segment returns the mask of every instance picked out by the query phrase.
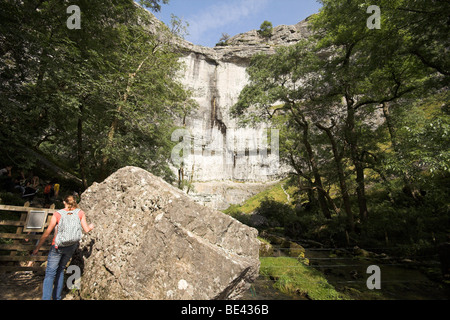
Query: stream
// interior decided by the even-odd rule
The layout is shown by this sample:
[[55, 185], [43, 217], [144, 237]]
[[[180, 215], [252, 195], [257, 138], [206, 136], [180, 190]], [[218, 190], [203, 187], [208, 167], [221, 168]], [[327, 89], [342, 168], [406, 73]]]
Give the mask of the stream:
[[[431, 261], [424, 265], [419, 262], [408, 260], [399, 262], [389, 258], [368, 258], [352, 255], [347, 252], [336, 255], [336, 251], [332, 249], [310, 248], [305, 247], [305, 255], [309, 260], [310, 266], [320, 271], [331, 285], [338, 291], [344, 293], [352, 299], [357, 300], [450, 300], [450, 286], [434, 281], [418, 268], [427, 269], [431, 274], [440, 272], [440, 265], [438, 261]], [[243, 300], [307, 300], [303, 297], [288, 295], [273, 288], [273, 281], [260, 276], [245, 295]], [[367, 280], [373, 273], [367, 273], [367, 268], [372, 265], [380, 267], [381, 289], [370, 290], [367, 286]], [[274, 256], [285, 256], [282, 249], [274, 252]]]
[[[449, 288], [436, 281], [431, 280], [429, 277], [418, 269], [418, 262], [411, 261], [405, 262], [397, 262], [392, 259], [383, 259], [363, 258], [351, 256], [336, 256], [330, 250], [310, 249], [306, 249], [306, 255], [309, 259], [311, 264], [325, 275], [329, 283], [333, 285], [338, 291], [347, 293], [354, 298], [363, 300], [372, 299], [405, 300], [446, 300], [450, 299], [450, 293]], [[368, 267], [374, 264], [380, 268], [381, 289], [370, 290], [367, 286], [367, 280], [372, 274], [371, 272], [367, 273]], [[439, 269], [439, 261], [428, 263], [427, 268]]]

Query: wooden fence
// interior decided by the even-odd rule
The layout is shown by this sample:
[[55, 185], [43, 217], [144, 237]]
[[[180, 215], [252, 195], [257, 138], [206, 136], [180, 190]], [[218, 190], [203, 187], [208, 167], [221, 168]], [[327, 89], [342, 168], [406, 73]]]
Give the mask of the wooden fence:
[[35, 257], [30, 254], [34, 249], [42, 234], [48, 226], [55, 209], [37, 208], [28, 207], [26, 203], [24, 207], [0, 205], [0, 272], [29, 271], [36, 271], [41, 272], [45, 271], [45, 267], [40, 265], [47, 260], [48, 253], [50, 249], [53, 235], [50, 235]]

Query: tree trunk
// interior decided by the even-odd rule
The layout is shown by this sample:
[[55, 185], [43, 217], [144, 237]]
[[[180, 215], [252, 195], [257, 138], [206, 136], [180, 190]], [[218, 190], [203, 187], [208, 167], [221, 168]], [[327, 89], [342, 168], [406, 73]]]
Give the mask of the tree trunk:
[[[134, 80], [137, 74], [141, 69], [145, 62], [149, 59], [150, 55], [148, 55], [138, 66], [134, 73], [130, 73], [129, 76], [125, 92], [122, 97], [121, 101], [119, 101], [115, 116], [114, 117], [109, 130], [106, 148], [107, 149], [112, 146], [115, 134], [117, 130], [119, 123], [118, 115], [120, 115], [122, 111], [123, 107], [127, 102]], [[109, 159], [108, 155], [104, 155], [102, 159], [102, 171], [106, 173]]]
[[353, 214], [351, 208], [350, 197], [348, 192], [348, 188], [346, 182], [343, 166], [342, 164], [343, 152], [339, 152], [336, 140], [332, 133], [331, 128], [325, 127], [318, 123], [317, 122], [316, 126], [327, 134], [331, 145], [334, 158], [338, 174], [339, 184], [344, 205], [344, 209], [346, 213], [349, 227], [354, 232], [354, 219]]
[[85, 170], [85, 163], [83, 145], [83, 136], [82, 138], [83, 130], [83, 119], [84, 107], [82, 103], [79, 107], [80, 111], [80, 115], [78, 119], [77, 130], [77, 153], [78, 161], [83, 188], [87, 190], [88, 187]]
[[358, 148], [358, 139], [357, 134], [355, 130], [355, 110], [349, 101], [347, 99], [347, 110], [346, 135], [346, 141], [350, 147], [350, 153], [351, 159], [355, 168], [357, 185], [356, 190], [360, 217], [362, 221], [366, 221], [368, 216], [367, 202], [365, 192], [365, 188], [364, 167]]
[[[295, 169], [298, 180], [297, 184], [300, 190], [306, 190], [308, 198], [309, 205], [315, 207], [317, 203], [317, 201], [314, 195], [313, 184], [314, 186], [314, 184], [310, 178], [304, 173], [302, 169], [296, 162], [293, 155], [292, 150], [289, 155], [290, 162], [291, 166]], [[307, 186], [305, 188], [303, 184], [302, 178], [307, 182]]]
[[311, 145], [309, 141], [309, 124], [302, 113], [297, 114], [294, 109], [295, 103], [290, 105], [290, 110], [297, 124], [302, 128], [303, 132], [302, 142], [305, 147], [308, 159], [309, 164], [311, 165], [311, 169], [313, 173], [314, 179], [314, 186], [318, 193], [318, 199], [319, 205], [323, 214], [327, 219], [331, 219], [331, 215], [330, 211], [328, 207], [327, 198], [326, 192], [323, 186], [321, 177], [313, 150]]
[[390, 136], [390, 138], [394, 151], [397, 152], [398, 150], [397, 144], [396, 133], [391, 119], [389, 107], [387, 103], [383, 103], [382, 105], [383, 115], [384, 115]]
[[303, 142], [307, 152], [308, 156], [308, 160], [311, 166], [313, 172], [314, 180], [314, 184], [317, 189], [318, 193], [318, 199], [321, 210], [324, 215], [327, 219], [331, 219], [331, 214], [329, 210], [328, 205], [326, 198], [326, 192], [323, 186], [321, 176], [318, 169], [315, 156], [313, 152], [311, 144], [310, 145], [308, 135], [309, 129], [309, 125], [305, 120], [303, 123]]

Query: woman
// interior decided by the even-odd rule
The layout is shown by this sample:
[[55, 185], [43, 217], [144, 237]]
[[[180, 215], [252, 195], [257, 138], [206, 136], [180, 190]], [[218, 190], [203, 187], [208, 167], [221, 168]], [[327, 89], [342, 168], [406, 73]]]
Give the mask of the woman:
[[[61, 300], [61, 295], [64, 283], [64, 274], [65, 266], [71, 258], [78, 246], [78, 243], [67, 246], [57, 246], [55, 242], [57, 231], [56, 231], [52, 242], [52, 246], [48, 256], [47, 265], [43, 286], [43, 300]], [[94, 229], [94, 224], [87, 225], [86, 218], [84, 211], [80, 210], [74, 196], [68, 195], [63, 202], [65, 206], [64, 209], [54, 213], [49, 225], [40, 240], [32, 254], [36, 255], [43, 244], [56, 226], [60, 223], [62, 215], [66, 215], [78, 214], [82, 229], [87, 233]]]

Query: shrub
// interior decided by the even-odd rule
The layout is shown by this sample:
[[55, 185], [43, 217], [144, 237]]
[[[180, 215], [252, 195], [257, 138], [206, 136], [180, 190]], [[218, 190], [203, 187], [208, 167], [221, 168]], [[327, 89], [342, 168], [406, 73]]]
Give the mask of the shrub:
[[283, 227], [287, 225], [295, 216], [295, 209], [290, 206], [290, 205], [276, 201], [271, 198], [266, 197], [261, 203], [259, 207], [255, 211], [255, 213], [260, 215], [264, 217], [268, 220], [270, 225], [275, 226], [279, 226]]
[[273, 32], [273, 27], [272, 23], [266, 20], [261, 25], [259, 30], [258, 31], [259, 35], [265, 38], [269, 38], [272, 36]]
[[250, 225], [250, 215], [243, 212], [242, 211], [239, 205], [231, 205], [231, 206], [223, 212], [228, 215], [229, 215], [242, 223], [248, 225]]

